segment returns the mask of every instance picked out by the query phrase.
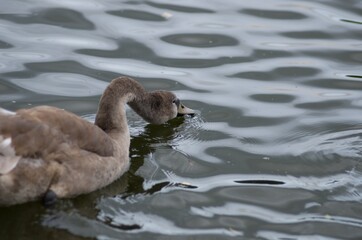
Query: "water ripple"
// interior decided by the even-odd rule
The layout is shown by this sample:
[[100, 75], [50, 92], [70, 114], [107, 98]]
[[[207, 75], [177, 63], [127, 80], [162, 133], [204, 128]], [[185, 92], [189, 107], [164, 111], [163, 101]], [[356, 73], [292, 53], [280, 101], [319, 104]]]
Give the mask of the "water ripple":
[[166, 18], [161, 15], [159, 15], [151, 13], [144, 11], [135, 10], [127, 9], [121, 9], [123, 10], [110, 11], [106, 12], [112, 15], [121, 17], [125, 18], [129, 18], [134, 19], [146, 21], [166, 21]]
[[304, 14], [296, 12], [289, 11], [275, 10], [255, 9], [244, 9], [239, 11], [241, 12], [239, 13], [246, 14], [260, 18], [272, 19], [272, 20], [276, 19], [283, 20], [284, 22], [285, 19], [292, 20], [298, 20], [303, 19], [308, 17], [304, 15]]
[[297, 215], [293, 214], [278, 213], [270, 210], [250, 205], [243, 204], [231, 202], [219, 207], [204, 207], [203, 209], [193, 208], [191, 210], [192, 214], [199, 215], [206, 217], [212, 217], [216, 215], [243, 216], [252, 217], [263, 221], [264, 222], [276, 224], [294, 224], [306, 222], [317, 223], [315, 222], [334, 223], [362, 227], [362, 222], [360, 219], [356, 219], [338, 216], [323, 215], [309, 214], [303, 214]]
[[134, 77], [149, 91], [163, 89], [173, 91], [188, 106], [198, 110], [195, 117], [178, 118], [160, 126], [148, 124], [128, 108], [127, 113], [131, 135], [131, 168], [124, 176], [106, 188], [74, 199], [61, 201], [54, 209], [43, 209], [36, 203], [0, 209], [1, 237], [7, 239], [36, 237], [41, 240], [53, 235], [66, 239], [80, 239], [84, 237], [103, 239], [167, 239], [195, 238], [200, 239], [233, 239], [243, 237], [249, 239], [279, 239], [283, 238], [308, 239], [361, 239], [362, 229], [360, 218], [362, 181], [361, 156], [362, 134], [361, 113], [362, 99], [361, 94], [362, 32], [360, 32], [362, 8], [360, 1], [274, 1], [226, 1], [214, 0], [206, 2], [187, 0], [172, 3], [164, 1], [71, 1], [3, 0], [0, 12], [0, 106], [14, 110], [45, 104], [60, 107], [74, 112], [90, 122], [94, 121], [100, 94], [111, 79], [123, 75]]
[[[101, 95], [107, 85], [107, 83], [87, 77], [82, 75], [70, 74], [64, 74], [66, 73], [58, 74], [55, 73], [51, 74], [49, 73], [40, 75], [35, 79], [14, 79], [10, 80], [11, 83], [25, 89], [41, 94], [55, 95], [60, 96], [79, 97]], [[80, 91], [80, 88], [83, 88], [83, 91]], [[88, 86], [84, 89], [83, 86]]]
[[165, 36], [161, 38], [163, 40], [169, 43], [181, 45], [186, 46], [201, 48], [205, 47], [210, 48], [210, 47], [229, 46], [234, 46], [238, 44], [238, 40], [228, 36], [213, 34], [187, 34], [183, 33], [185, 34], [177, 34]]
[[86, 19], [80, 12], [72, 10], [65, 8], [48, 8], [47, 10], [43, 10], [37, 11], [30, 15], [22, 15], [4, 14], [0, 14], [0, 19], [10, 21], [14, 23], [21, 24], [34, 24], [36, 23], [41, 24], [45, 24], [67, 28], [74, 29], [85, 29], [90, 30], [94, 29], [94, 24]]
[[[195, 7], [195, 6], [176, 5], [172, 4], [168, 4], [152, 2], [147, 2], [148, 5], [162, 9], [173, 10], [171, 11], [190, 13], [195, 13], [193, 14], [200, 13], [214, 13], [214, 11], [207, 9], [205, 5], [204, 8]], [[184, 2], [183, 4], [185, 4]]]

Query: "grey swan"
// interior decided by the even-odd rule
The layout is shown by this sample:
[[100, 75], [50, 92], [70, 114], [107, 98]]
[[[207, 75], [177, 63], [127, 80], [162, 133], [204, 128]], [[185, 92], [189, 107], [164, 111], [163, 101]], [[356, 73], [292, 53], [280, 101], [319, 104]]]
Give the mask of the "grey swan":
[[111, 81], [101, 97], [94, 124], [74, 114], [58, 108], [47, 106], [40, 106], [28, 109], [23, 109], [13, 112], [0, 108], [0, 206], [6, 206], [41, 200], [47, 205], [55, 203], [58, 198], [70, 198], [97, 190], [113, 182], [128, 170], [130, 162], [129, 158], [130, 136], [126, 117], [125, 104], [127, 104], [146, 121], [155, 124], [161, 124], [179, 115], [194, 114], [193, 110], [182, 105], [176, 95], [168, 91], [158, 91], [148, 92], [136, 81], [128, 77], [120, 77]]

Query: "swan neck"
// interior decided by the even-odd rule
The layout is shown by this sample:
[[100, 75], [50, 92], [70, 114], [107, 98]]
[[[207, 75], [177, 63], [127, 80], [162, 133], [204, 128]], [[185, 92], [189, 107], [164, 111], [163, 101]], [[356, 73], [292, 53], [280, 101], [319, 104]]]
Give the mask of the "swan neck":
[[140, 98], [142, 99], [147, 93], [144, 89], [139, 83], [132, 79], [127, 77], [121, 77], [113, 80], [104, 92], [100, 100], [98, 111], [96, 117], [95, 124], [103, 130], [108, 133], [121, 133], [128, 132], [128, 126], [126, 116], [125, 104], [126, 104]]

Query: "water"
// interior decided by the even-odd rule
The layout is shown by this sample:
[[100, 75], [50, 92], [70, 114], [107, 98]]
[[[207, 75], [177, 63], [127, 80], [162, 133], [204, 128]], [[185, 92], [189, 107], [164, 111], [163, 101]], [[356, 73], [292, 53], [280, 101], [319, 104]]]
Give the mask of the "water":
[[128, 116], [132, 138], [130, 171], [110, 186], [90, 194], [62, 201], [54, 208], [46, 209], [38, 202], [0, 209], [0, 239], [84, 239], [84, 237], [106, 239], [362, 239], [362, 168], [361, 164], [362, 126], [362, 69], [362, 2], [357, 0], [303, 1], [241, 1], [237, 0], [179, 1], [72, 1], [2, 0], [0, 12], [0, 106], [12, 110], [46, 104], [66, 109], [93, 121], [100, 94], [111, 79], [120, 75], [127, 75], [136, 78], [149, 90], [161, 89], [174, 91], [189, 106], [200, 111], [195, 118], [177, 119], [161, 126], [148, 125], [130, 110]]

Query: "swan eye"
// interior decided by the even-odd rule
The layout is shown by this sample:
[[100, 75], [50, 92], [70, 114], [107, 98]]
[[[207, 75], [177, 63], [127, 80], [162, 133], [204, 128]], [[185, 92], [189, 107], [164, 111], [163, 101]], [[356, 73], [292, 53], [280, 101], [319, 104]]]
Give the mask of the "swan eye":
[[180, 104], [180, 100], [177, 98], [173, 100], [173, 103], [177, 105], [178, 107]]

